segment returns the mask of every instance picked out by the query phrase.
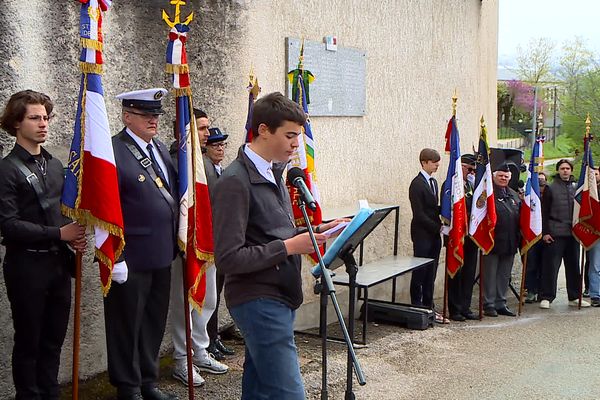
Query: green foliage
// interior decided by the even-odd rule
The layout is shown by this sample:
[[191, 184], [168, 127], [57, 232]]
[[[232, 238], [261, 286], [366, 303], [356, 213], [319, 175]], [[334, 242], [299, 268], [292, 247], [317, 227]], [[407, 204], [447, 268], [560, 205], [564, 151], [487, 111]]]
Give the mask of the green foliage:
[[555, 46], [555, 42], [549, 38], [543, 37], [538, 38], [532, 38], [528, 43], [526, 48], [517, 47], [517, 73], [520, 79], [535, 85], [541, 82], [553, 80], [551, 72], [552, 62], [552, 58]]
[[[555, 148], [552, 141], [545, 142], [543, 146], [544, 159], [547, 160], [565, 158], [572, 158], [581, 152], [577, 145], [576, 141], [572, 137], [565, 135], [559, 135], [556, 139], [556, 146]], [[524, 159], [527, 164], [529, 162], [531, 155], [531, 148], [524, 150]]]

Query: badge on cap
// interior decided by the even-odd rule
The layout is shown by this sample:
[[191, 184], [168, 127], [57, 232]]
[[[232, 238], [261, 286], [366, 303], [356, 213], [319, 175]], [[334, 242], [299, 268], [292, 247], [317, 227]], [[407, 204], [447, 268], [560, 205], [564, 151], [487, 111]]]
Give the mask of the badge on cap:
[[140, 174], [138, 177], [138, 181], [140, 182], [144, 182], [146, 178], [145, 177], [143, 174]]
[[164, 94], [162, 90], [157, 91], [154, 95], [154, 99], [156, 100], [158, 100], [162, 99], [162, 98]]

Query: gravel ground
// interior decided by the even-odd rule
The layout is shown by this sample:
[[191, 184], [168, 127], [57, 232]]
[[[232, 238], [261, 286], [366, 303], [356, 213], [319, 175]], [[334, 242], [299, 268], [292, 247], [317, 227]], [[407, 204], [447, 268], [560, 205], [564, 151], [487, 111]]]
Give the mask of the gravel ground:
[[[368, 346], [357, 350], [357, 354], [367, 379], [367, 384], [361, 388], [354, 380], [354, 389], [357, 399], [524, 399], [600, 399], [600, 333], [600, 309], [590, 308], [579, 311], [566, 305], [566, 293], [563, 287], [550, 310], [540, 310], [536, 304], [526, 305], [523, 315], [517, 318], [504, 317], [487, 318], [482, 321], [453, 323], [422, 331], [411, 331], [395, 326], [370, 324]], [[243, 345], [239, 342], [227, 341], [239, 354], [228, 359], [229, 373], [220, 376], [204, 375], [207, 384], [196, 390], [196, 399], [239, 399], [243, 359]], [[320, 368], [321, 356], [320, 339], [300, 334], [296, 336], [308, 399], [320, 399], [321, 372]], [[346, 385], [346, 354], [344, 345], [329, 343], [329, 399], [343, 399]], [[83, 384], [81, 399], [106, 400], [114, 398], [113, 390], [106, 385], [107, 377], [103, 375]], [[165, 359], [160, 387], [179, 393], [181, 399], [187, 399], [187, 389], [170, 377], [170, 360]], [[511, 294], [509, 306], [516, 310], [517, 305]]]

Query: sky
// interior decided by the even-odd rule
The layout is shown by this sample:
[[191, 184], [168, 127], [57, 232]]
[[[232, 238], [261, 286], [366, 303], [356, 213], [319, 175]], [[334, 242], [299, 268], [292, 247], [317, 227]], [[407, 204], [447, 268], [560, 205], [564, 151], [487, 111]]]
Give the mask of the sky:
[[525, 48], [530, 38], [549, 37], [557, 43], [557, 50], [566, 41], [580, 35], [585, 41], [588, 47], [600, 57], [600, 0], [499, 0], [499, 28], [498, 61], [499, 65], [512, 65], [516, 57], [518, 44]]

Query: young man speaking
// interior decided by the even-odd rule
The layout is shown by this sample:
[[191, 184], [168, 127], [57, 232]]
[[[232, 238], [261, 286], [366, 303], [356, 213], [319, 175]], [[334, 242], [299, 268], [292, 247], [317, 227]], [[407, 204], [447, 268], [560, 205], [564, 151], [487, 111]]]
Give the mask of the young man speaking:
[[[246, 346], [242, 392], [242, 399], [300, 400], [305, 398], [293, 334], [294, 313], [303, 301], [301, 282], [301, 255], [314, 252], [309, 235], [295, 227], [289, 195], [282, 176], [286, 164], [299, 145], [298, 137], [307, 118], [300, 106], [278, 93], [272, 93], [256, 101], [252, 121], [253, 141], [240, 148], [237, 158], [223, 173], [216, 185], [213, 195], [213, 219], [216, 265], [220, 273], [225, 274], [225, 298], [231, 314], [244, 337]], [[321, 232], [338, 224], [338, 220], [317, 227], [316, 231]], [[314, 235], [319, 244], [325, 242], [326, 236], [318, 233]]]

